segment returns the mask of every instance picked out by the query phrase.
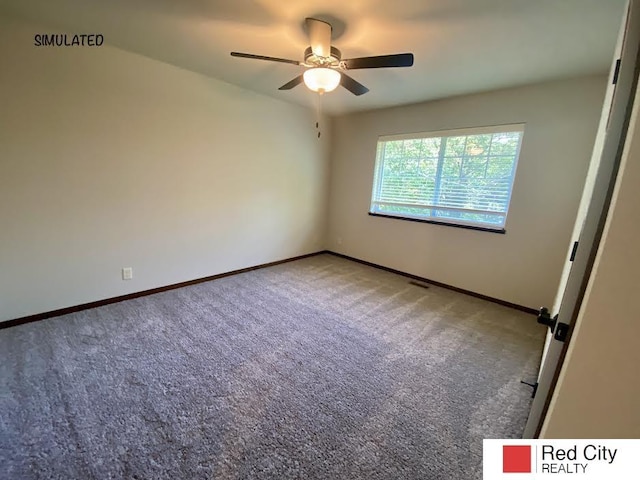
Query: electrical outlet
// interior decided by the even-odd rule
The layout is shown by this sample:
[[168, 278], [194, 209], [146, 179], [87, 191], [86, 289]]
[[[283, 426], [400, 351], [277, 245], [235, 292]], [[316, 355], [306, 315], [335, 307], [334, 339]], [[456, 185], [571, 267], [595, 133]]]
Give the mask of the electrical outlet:
[[131, 280], [133, 277], [133, 271], [132, 267], [126, 267], [122, 268], [122, 279], [125, 280]]

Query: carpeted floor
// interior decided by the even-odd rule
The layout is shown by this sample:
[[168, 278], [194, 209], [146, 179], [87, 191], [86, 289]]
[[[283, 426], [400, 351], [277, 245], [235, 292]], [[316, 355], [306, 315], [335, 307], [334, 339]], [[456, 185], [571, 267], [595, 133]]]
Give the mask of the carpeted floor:
[[535, 378], [545, 331], [530, 315], [433, 286], [427, 289], [409, 284], [408, 279], [327, 254], [35, 323], [0, 330], [0, 479], [472, 479], [481, 478], [482, 438], [521, 437], [530, 404], [531, 389], [518, 381]]

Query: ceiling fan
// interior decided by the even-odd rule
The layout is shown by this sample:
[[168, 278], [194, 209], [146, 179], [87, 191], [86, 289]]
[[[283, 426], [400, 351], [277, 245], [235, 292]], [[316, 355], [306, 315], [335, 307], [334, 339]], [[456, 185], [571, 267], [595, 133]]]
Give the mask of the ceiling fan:
[[292, 64], [307, 68], [304, 73], [280, 87], [279, 90], [290, 90], [303, 82], [310, 89], [321, 94], [332, 91], [340, 85], [357, 96], [367, 93], [369, 89], [346, 74], [345, 70], [397, 67], [409, 67], [413, 65], [414, 57], [412, 53], [407, 53], [355, 58], [343, 60], [340, 51], [331, 45], [332, 26], [328, 23], [314, 18], [306, 18], [305, 22], [309, 33], [310, 46], [304, 51], [304, 61], [299, 61], [253, 54], [237, 52], [232, 52], [230, 56]]

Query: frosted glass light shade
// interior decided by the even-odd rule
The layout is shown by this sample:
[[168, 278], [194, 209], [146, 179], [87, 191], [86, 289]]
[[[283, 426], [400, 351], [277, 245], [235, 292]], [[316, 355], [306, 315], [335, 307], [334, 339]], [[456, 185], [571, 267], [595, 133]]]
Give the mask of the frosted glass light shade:
[[341, 73], [335, 70], [330, 68], [317, 67], [319, 68], [312, 68], [305, 71], [303, 75], [305, 85], [312, 90], [320, 93], [329, 92], [335, 90], [339, 84], [341, 79]]

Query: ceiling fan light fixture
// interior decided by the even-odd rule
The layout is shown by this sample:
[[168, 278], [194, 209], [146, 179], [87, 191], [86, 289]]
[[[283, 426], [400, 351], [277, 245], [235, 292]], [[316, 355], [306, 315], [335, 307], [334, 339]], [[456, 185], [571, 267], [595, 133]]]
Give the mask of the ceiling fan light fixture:
[[341, 73], [334, 69], [321, 67], [317, 67], [315, 68], [310, 68], [304, 72], [303, 77], [305, 85], [311, 90], [321, 94], [335, 90], [340, 83], [341, 79]]
[[303, 83], [311, 90], [321, 94], [333, 91], [340, 85], [354, 95], [359, 96], [367, 93], [369, 89], [345, 73], [350, 70], [402, 67], [411, 67], [414, 62], [414, 55], [410, 53], [404, 53], [342, 59], [342, 55], [339, 49], [331, 45], [332, 27], [330, 23], [310, 17], [305, 19], [307, 32], [309, 39], [309, 47], [305, 49], [303, 61], [232, 51], [230, 56], [266, 61], [290, 64], [306, 68], [304, 72], [278, 88], [279, 91], [290, 90]]

